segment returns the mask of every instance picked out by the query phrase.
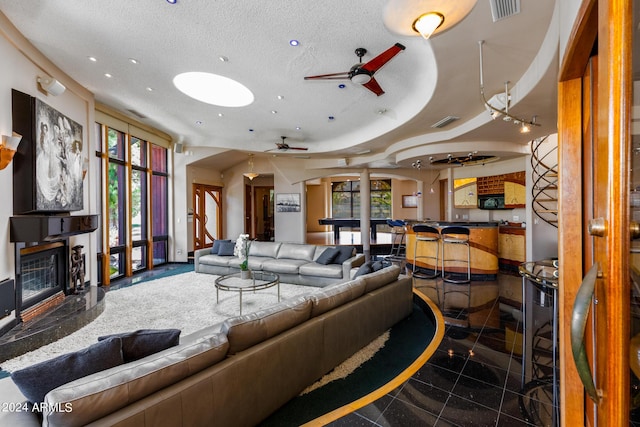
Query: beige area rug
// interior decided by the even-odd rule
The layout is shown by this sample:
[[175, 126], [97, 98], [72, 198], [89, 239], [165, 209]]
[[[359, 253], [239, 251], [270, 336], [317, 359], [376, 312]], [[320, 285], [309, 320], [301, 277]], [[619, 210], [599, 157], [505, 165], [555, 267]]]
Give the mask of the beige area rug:
[[[0, 367], [9, 372], [52, 358], [59, 355], [84, 348], [96, 342], [98, 336], [142, 329], [153, 329], [176, 328], [182, 331], [181, 336], [187, 335], [207, 326], [221, 324], [225, 319], [239, 315], [239, 296], [237, 292], [219, 291], [219, 303], [216, 303], [216, 292], [214, 281], [217, 276], [192, 272], [181, 274], [144, 282], [120, 289], [107, 292], [104, 311], [94, 321], [75, 332], [55, 342], [28, 353], [2, 363]], [[277, 286], [252, 293], [248, 292], [243, 293], [243, 314], [248, 314], [277, 303]], [[350, 362], [336, 369], [332, 374], [337, 378], [345, 376], [370, 357], [383, 345], [386, 339], [382, 338], [381, 343], [368, 350], [366, 355], [362, 352], [353, 356]], [[281, 300], [312, 292], [318, 288], [287, 284], [280, 284]]]

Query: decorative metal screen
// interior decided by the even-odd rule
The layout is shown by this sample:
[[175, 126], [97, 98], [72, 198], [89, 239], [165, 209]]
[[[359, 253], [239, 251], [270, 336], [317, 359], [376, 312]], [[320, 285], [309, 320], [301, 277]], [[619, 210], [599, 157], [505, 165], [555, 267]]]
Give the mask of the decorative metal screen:
[[22, 272], [22, 300], [23, 302], [32, 298], [41, 293], [60, 288], [62, 284], [58, 283], [59, 277], [59, 273], [57, 270], [59, 263], [59, 253], [50, 254], [48, 250], [43, 254], [35, 254], [23, 260], [21, 268]]

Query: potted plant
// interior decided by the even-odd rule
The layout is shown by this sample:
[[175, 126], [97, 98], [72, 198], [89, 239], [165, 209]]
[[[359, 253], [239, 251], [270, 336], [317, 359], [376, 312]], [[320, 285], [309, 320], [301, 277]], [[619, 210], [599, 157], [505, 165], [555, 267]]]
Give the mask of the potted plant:
[[251, 243], [248, 234], [240, 234], [236, 242], [234, 250], [234, 255], [238, 256], [241, 262], [239, 266], [241, 271], [241, 278], [246, 279], [250, 278], [250, 272], [248, 266], [249, 251]]

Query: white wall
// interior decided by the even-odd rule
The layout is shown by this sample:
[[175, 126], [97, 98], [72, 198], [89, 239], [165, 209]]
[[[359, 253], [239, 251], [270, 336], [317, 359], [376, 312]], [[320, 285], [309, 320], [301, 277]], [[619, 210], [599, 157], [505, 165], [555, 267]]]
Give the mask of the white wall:
[[[94, 100], [92, 94], [72, 80], [39, 52], [19, 33], [0, 12], [0, 55], [3, 59], [4, 66], [0, 68], [0, 135], [12, 135], [12, 114], [11, 91], [15, 89], [38, 98], [60, 112], [81, 125], [83, 129], [83, 155], [90, 160], [89, 170], [83, 183], [84, 207], [82, 211], [71, 213], [75, 215], [97, 214], [100, 183], [96, 171], [94, 123]], [[11, 163], [6, 169], [0, 171], [0, 280], [14, 277], [15, 245], [9, 241], [10, 218], [13, 214], [13, 190], [26, 191], [13, 181], [13, 167]], [[37, 76], [46, 74], [54, 77], [67, 87], [66, 91], [58, 97], [49, 96], [39, 90], [36, 82]], [[69, 241], [70, 246], [83, 245], [87, 260], [95, 261], [97, 252], [97, 232], [71, 237]], [[93, 285], [97, 282], [96, 262], [87, 262], [85, 266], [86, 270], [86, 280], [90, 280]], [[27, 144], [31, 142], [24, 139], [20, 144]], [[0, 323], [8, 321], [6, 317]]]
[[[555, 227], [539, 219], [532, 209], [527, 209], [527, 216], [527, 261], [532, 261], [557, 257], [558, 255], [558, 229]], [[550, 157], [544, 159], [551, 166], [553, 158], [557, 161], [557, 151], [558, 139], [557, 134], [549, 136], [542, 144], [539, 150], [539, 155], [542, 156], [555, 150], [555, 157]], [[527, 206], [532, 206], [532, 190], [533, 182], [527, 179]], [[533, 172], [530, 162], [527, 163], [527, 177], [531, 177]]]

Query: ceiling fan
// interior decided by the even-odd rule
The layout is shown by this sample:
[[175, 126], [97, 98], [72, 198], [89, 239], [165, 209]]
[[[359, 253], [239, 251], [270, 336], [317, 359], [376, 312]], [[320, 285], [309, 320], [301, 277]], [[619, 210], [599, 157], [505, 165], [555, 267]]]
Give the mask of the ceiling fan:
[[353, 65], [349, 71], [345, 72], [308, 76], [304, 77], [305, 80], [325, 79], [332, 80], [337, 80], [348, 79], [355, 83], [362, 85], [379, 96], [385, 93], [375, 79], [374, 74], [391, 59], [406, 47], [397, 42], [396, 44], [364, 64], [362, 62], [362, 58], [368, 51], [363, 48], [356, 48], [355, 53], [359, 59], [359, 63]]
[[276, 142], [276, 148], [272, 149], [266, 150], [268, 152], [276, 150], [281, 151], [296, 150], [300, 150], [305, 151], [309, 149], [306, 147], [299, 147], [291, 146], [287, 143], [285, 141], [287, 137], [285, 136], [281, 136], [282, 142]]

